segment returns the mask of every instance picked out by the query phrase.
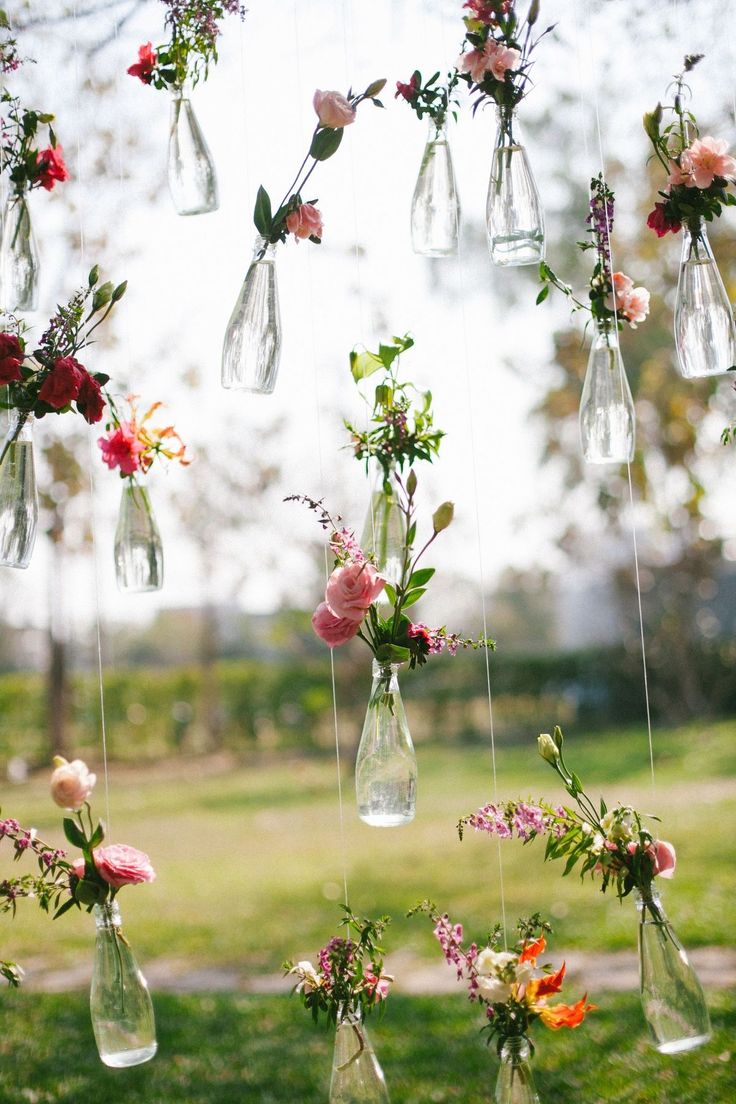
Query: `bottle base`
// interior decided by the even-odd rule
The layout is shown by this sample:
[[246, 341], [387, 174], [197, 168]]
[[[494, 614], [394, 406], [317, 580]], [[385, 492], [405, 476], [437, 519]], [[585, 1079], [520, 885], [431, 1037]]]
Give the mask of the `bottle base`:
[[275, 389], [275, 383], [269, 387], [248, 386], [240, 384], [221, 382], [223, 389], [235, 391], [244, 392], [255, 395], [271, 395]]
[[373, 813], [368, 810], [364, 811], [359, 810], [359, 818], [368, 825], [374, 827], [398, 827], [410, 823], [415, 818], [415, 812], [413, 811], [404, 814], [400, 813], [389, 813], [379, 812]]
[[523, 234], [513, 236], [489, 240], [489, 252], [494, 265], [502, 267], [511, 267], [538, 264], [545, 259], [545, 242]]
[[457, 255], [458, 252], [457, 243], [455, 243], [450, 246], [433, 248], [427, 247], [419, 247], [413, 246], [413, 251], [415, 255], [433, 258], [438, 258]]
[[181, 209], [175, 206], [176, 212], [179, 216], [186, 217], [193, 216], [215, 212], [219, 209], [219, 202], [211, 206], [201, 206], [185, 209]]
[[686, 1052], [706, 1044], [711, 1038], [711, 1033], [694, 1036], [689, 1036], [684, 1038], [662, 1043], [655, 1043], [655, 1047], [660, 1053], [669, 1055]]
[[148, 1046], [124, 1051], [104, 1054], [100, 1051], [100, 1059], [105, 1065], [111, 1068], [127, 1068], [142, 1064], [152, 1059], [155, 1055], [157, 1051], [157, 1043], [155, 1042]]
[[30, 559], [23, 562], [0, 560], [0, 566], [14, 569], [23, 570], [27, 569], [30, 564]]

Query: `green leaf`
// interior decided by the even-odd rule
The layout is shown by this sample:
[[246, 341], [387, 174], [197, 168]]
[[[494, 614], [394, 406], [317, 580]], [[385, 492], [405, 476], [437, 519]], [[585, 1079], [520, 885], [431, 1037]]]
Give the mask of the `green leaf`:
[[330, 158], [338, 149], [342, 139], [343, 133], [343, 128], [323, 128], [315, 134], [311, 144], [309, 154], [317, 161], [324, 161]]
[[254, 221], [256, 228], [263, 238], [268, 238], [271, 236], [272, 228], [272, 214], [270, 197], [261, 184], [258, 189], [254, 213]]
[[63, 827], [66, 838], [72, 845], [81, 849], [85, 849], [87, 844], [85, 836], [75, 821], [70, 818], [63, 818]]
[[416, 603], [426, 592], [426, 588], [419, 588], [409, 592], [404, 599], [402, 606], [404, 609]]
[[99, 846], [103, 841], [105, 837], [105, 828], [104, 824], [101, 820], [97, 825], [89, 842], [88, 847], [90, 851]]
[[416, 571], [411, 575], [408, 584], [409, 589], [411, 589], [424, 586], [432, 577], [435, 573], [435, 568], [424, 568]]
[[371, 375], [383, 367], [383, 363], [381, 359], [367, 350], [359, 353], [353, 350], [350, 354], [350, 363], [352, 376], [356, 382]]
[[402, 663], [407, 661], [410, 657], [410, 652], [408, 648], [401, 647], [391, 644], [382, 644], [376, 651], [376, 658], [379, 663]]
[[73, 897], [68, 899], [65, 903], [58, 908], [54, 914], [53, 919], [57, 919], [72, 908], [79, 907], [78, 901]]
[[378, 356], [386, 369], [390, 369], [393, 362], [402, 350], [394, 345], [385, 345], [381, 343], [378, 350]]
[[536, 298], [536, 305], [540, 304], [548, 297], [549, 293], [549, 285], [545, 285], [540, 291]]
[[391, 605], [396, 605], [396, 592], [395, 588], [391, 585], [387, 583], [384, 588], [383, 592]]

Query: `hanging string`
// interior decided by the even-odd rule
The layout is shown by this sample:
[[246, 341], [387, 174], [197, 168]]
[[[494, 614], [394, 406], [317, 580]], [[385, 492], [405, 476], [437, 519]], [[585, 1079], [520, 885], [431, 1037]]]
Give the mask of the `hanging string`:
[[[651, 793], [655, 794], [655, 770], [650, 700], [640, 571], [631, 462], [627, 460], [626, 464], [634, 566], [641, 654], [647, 730]], [[605, 162], [600, 111], [598, 81], [593, 81], [594, 109], [600, 169], [602, 177], [605, 183]], [[612, 272], [614, 271], [613, 254], [610, 225], [607, 205], [604, 206], [607, 244]], [[593, 56], [593, 39], [590, 18], [587, 25], [590, 55]], [[614, 322], [618, 333], [618, 311], [616, 298], [614, 294]], [[619, 352], [618, 360], [623, 391], [623, 363]]]
[[[468, 285], [458, 204], [456, 232], [458, 248], [455, 266], [460, 282], [460, 309], [462, 328], [463, 358], [467, 399], [469, 436], [471, 459], [474, 520], [478, 555], [478, 571], [482, 625], [484, 638], [488, 638], [488, 627], [485, 574], [479, 500], [478, 460], [474, 421], [476, 407], [472, 374], [470, 366], [470, 359], [466, 305]], [[488, 724], [490, 740], [492, 787], [494, 804], [498, 802], [498, 773], [492, 685], [489, 648], [483, 648], [488, 709]], [[503, 856], [500, 836], [495, 836], [497, 855], [501, 920], [503, 930], [504, 948], [508, 948], [505, 886]], [[445, 12], [442, 13], [443, 41], [448, 41]]]
[[[95, 610], [97, 668], [99, 695], [106, 821], [108, 837], [111, 831], [109, 776], [102, 652], [100, 587], [94, 478], [93, 473], [95, 461], [93, 429], [90, 424], [88, 434], [90, 511]], [[73, 47], [75, 82], [75, 104], [77, 121], [76, 156], [77, 183], [79, 199], [79, 220], [80, 258], [83, 271], [86, 267], [86, 255], [84, 209], [85, 194], [83, 180], [80, 132], [82, 117], [81, 109], [77, 3], [73, 1]]]
[[[345, 907], [349, 907], [349, 899], [347, 865], [347, 848], [343, 792], [341, 770], [341, 760], [334, 652], [331, 647], [329, 651], [337, 784], [339, 845]], [[320, 374], [317, 366], [314, 295], [314, 282], [312, 270], [312, 249], [307, 247], [306, 260], [309, 276], [308, 287], [311, 346], [311, 364], [314, 383], [317, 450], [320, 490], [321, 496], [325, 487], [325, 475], [323, 457], [321, 413], [320, 397], [322, 392]], [[301, 103], [303, 84], [302, 77], [298, 9], [299, 0], [294, 0], [293, 11], [296, 57], [297, 84]], [[325, 545], [324, 552], [324, 569], [326, 582], [330, 572], [328, 549]]]

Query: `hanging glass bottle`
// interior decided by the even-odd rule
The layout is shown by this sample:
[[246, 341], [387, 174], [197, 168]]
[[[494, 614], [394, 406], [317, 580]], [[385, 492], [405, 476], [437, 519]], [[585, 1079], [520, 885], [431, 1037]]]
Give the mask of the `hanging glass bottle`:
[[8, 430], [0, 450], [0, 564], [16, 568], [27, 568], [30, 562], [35, 542], [38, 517], [38, 498], [35, 475], [32, 432], [33, 416], [12, 411]]
[[419, 255], [438, 257], [457, 254], [460, 214], [460, 209], [450, 149], [447, 136], [447, 117], [438, 124], [430, 118], [428, 137], [413, 197], [411, 211], [411, 235], [413, 251]]
[[216, 173], [213, 160], [190, 101], [181, 89], [175, 89], [172, 98], [168, 156], [168, 183], [175, 207], [179, 215], [195, 215], [217, 210], [219, 203]]
[[38, 302], [39, 257], [26, 198], [22, 193], [9, 196], [4, 209], [0, 255], [1, 304], [6, 311], [30, 311], [36, 309]]
[[702, 222], [691, 228], [683, 226], [683, 242], [674, 318], [675, 343], [680, 371], [685, 378], [700, 378], [724, 373], [736, 363], [736, 328], [734, 324], [733, 310], [712, 253], [705, 228]]
[[356, 791], [359, 817], [367, 824], [378, 827], [396, 827], [410, 822], [415, 815], [417, 767], [415, 754], [405, 714], [398, 682], [399, 664], [381, 664], [374, 659], [372, 668], [373, 682], [356, 761]]
[[510, 1036], [503, 1040], [500, 1051], [500, 1059], [501, 1063], [495, 1089], [495, 1104], [539, 1104], [539, 1098], [535, 1089], [530, 1061], [531, 1055], [529, 1042], [524, 1036]]
[[493, 156], [486, 206], [487, 236], [492, 262], [500, 266], [515, 266], [539, 263], [545, 255], [544, 217], [539, 195], [521, 137], [515, 112], [499, 109], [497, 113], [498, 128]]
[[120, 591], [141, 592], [160, 590], [163, 585], [163, 546], [147, 490], [133, 481], [129, 481], [124, 484], [115, 538], [114, 549], [117, 582]]
[[281, 351], [281, 325], [274, 246], [267, 243], [264, 238], [257, 237], [253, 257], [227, 327], [222, 354], [222, 386], [227, 389], [243, 390], [263, 394], [271, 394], [275, 387]]
[[361, 1018], [359, 1011], [349, 1010], [338, 1015], [329, 1098], [329, 1104], [389, 1104], [389, 1098], [384, 1076]]
[[97, 932], [90, 996], [90, 1008], [93, 1030], [100, 1058], [105, 1065], [116, 1068], [130, 1067], [144, 1063], [155, 1055], [157, 1048], [154, 1013], [146, 981], [137, 964], [129, 944], [121, 929], [121, 918], [117, 901], [108, 901], [101, 905], [95, 905], [94, 910]]
[[633, 460], [635, 440], [635, 415], [633, 401], [621, 356], [618, 335], [612, 324], [596, 320], [597, 327], [590, 353], [581, 399], [579, 417], [581, 447], [585, 462], [592, 464], [625, 463]]
[[710, 1020], [701, 984], [666, 916], [656, 891], [652, 888], [647, 896], [638, 893], [636, 902], [639, 913], [639, 950], [640, 986], [643, 1012], [656, 1047], [661, 1053], [672, 1054], [689, 1050], [706, 1043], [711, 1035]]
[[381, 574], [394, 586], [399, 580], [402, 572], [405, 529], [404, 519], [399, 506], [399, 494], [395, 472], [392, 468], [387, 476], [380, 464], [375, 477], [371, 500], [361, 538], [361, 547], [367, 556], [372, 556]]

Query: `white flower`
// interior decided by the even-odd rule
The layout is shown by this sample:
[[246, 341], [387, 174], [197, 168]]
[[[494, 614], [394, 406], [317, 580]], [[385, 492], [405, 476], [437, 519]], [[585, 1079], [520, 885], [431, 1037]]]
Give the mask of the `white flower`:
[[596, 833], [593, 840], [592, 844], [590, 845], [590, 849], [593, 854], [599, 854], [603, 851], [605, 841], [604, 836], [600, 833]]
[[296, 974], [300, 979], [296, 987], [297, 992], [303, 991], [309, 993], [318, 988], [321, 983], [321, 978], [311, 963], [307, 959], [299, 962], [291, 969], [290, 973]]
[[516, 960], [517, 956], [510, 952], [497, 952], [487, 947], [479, 953], [475, 961], [475, 968], [478, 973], [484, 975], [493, 975], [500, 976], [509, 965]]
[[541, 756], [548, 762], [553, 765], [560, 759], [560, 754], [556, 744], [552, 737], [549, 733], [541, 733], [538, 738], [538, 749]]
[[534, 971], [534, 964], [529, 960], [526, 961], [516, 966], [515, 973], [516, 980], [519, 984], [523, 984], [530, 980]]
[[478, 989], [478, 994], [489, 1003], [503, 1002], [507, 1001], [511, 994], [511, 985], [496, 978], [482, 976], [477, 979]]
[[625, 843], [637, 838], [635, 818], [632, 809], [628, 807], [619, 807], [607, 813], [602, 819], [601, 826], [607, 838], [614, 842]]

